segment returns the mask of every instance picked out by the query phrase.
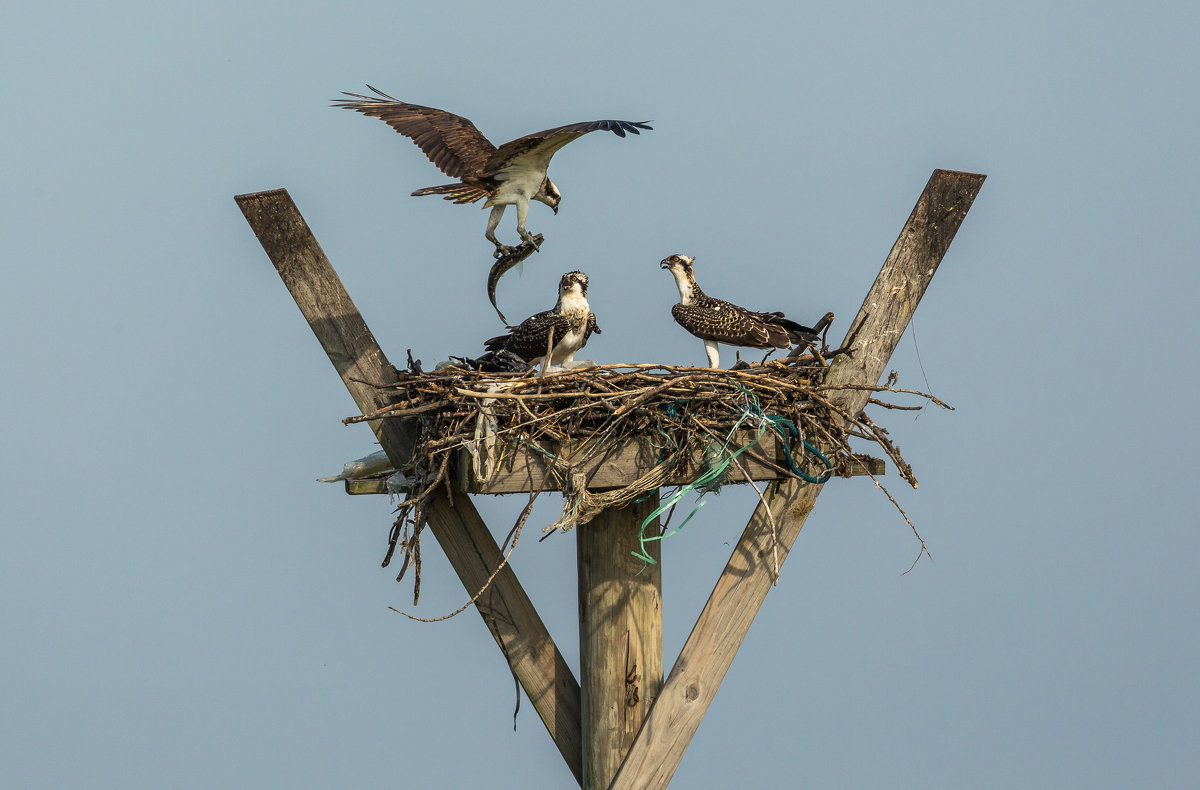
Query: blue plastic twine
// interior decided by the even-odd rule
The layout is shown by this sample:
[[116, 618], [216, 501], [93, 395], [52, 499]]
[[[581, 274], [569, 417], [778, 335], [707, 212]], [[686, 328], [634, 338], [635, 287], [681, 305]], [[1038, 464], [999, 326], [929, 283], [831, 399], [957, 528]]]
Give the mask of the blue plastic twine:
[[[736, 386], [743, 391], [746, 404], [736, 423], [730, 430], [720, 451], [726, 453], [734, 436], [744, 422], [752, 418], [758, 418], [759, 432], [755, 438], [731, 454], [721, 463], [677, 491], [644, 519], [639, 530], [639, 548], [632, 555], [650, 564], [657, 564], [656, 560], [647, 553], [646, 543], [675, 535], [691, 520], [705, 503], [703, 492], [696, 504], [684, 520], [670, 532], [654, 536], [646, 536], [645, 532], [649, 524], [675, 505], [689, 493], [721, 478], [729, 466], [739, 456], [757, 444], [770, 428], [781, 437], [787, 463], [792, 472], [808, 482], [821, 485], [832, 477], [833, 463], [806, 439], [802, 439], [796, 426], [789, 420], [783, 417], [763, 414], [756, 395], [735, 382]], [[820, 478], [811, 476], [796, 466], [789, 447], [788, 434], [795, 439], [800, 439], [804, 448], [820, 459], [827, 470]], [[674, 413], [674, 403], [670, 409]]]

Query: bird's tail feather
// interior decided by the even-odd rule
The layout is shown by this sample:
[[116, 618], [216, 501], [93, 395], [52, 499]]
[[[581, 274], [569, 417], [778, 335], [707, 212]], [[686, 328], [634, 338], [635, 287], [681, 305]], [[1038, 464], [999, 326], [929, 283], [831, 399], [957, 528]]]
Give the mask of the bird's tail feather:
[[484, 346], [487, 351], [497, 352], [505, 348], [508, 342], [511, 338], [511, 333], [484, 340]]
[[763, 313], [759, 315], [766, 325], [776, 347], [786, 347], [775, 342], [779, 335], [785, 335], [791, 344], [810, 343], [818, 341], [820, 329], [816, 329], [805, 326], [784, 317], [782, 313]]
[[450, 200], [457, 204], [472, 203], [486, 197], [488, 193], [483, 189], [475, 185], [460, 183], [455, 183], [419, 189], [411, 193], [412, 196], [443, 195], [445, 200]]

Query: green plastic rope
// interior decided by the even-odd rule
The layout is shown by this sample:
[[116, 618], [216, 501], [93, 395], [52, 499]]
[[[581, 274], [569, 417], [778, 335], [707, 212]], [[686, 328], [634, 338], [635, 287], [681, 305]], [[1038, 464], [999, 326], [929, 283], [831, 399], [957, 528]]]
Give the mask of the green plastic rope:
[[[806, 439], [801, 439], [799, 431], [791, 421], [784, 418], [771, 415], [764, 415], [767, 420], [771, 421], [772, 426], [781, 437], [785, 440], [782, 444], [787, 462], [790, 470], [808, 482], [816, 484], [822, 484], [828, 481], [832, 476], [833, 464], [826, 456]], [[783, 431], [779, 427], [784, 425], [793, 438], [801, 440], [804, 448], [819, 458], [826, 468], [825, 472], [819, 479], [806, 473], [795, 464]]]
[[[670, 532], [654, 536], [646, 536], [645, 532], [649, 524], [680, 501], [685, 496], [692, 491], [720, 478], [732, 462], [759, 442], [768, 428], [767, 423], [762, 423], [757, 437], [731, 454], [720, 464], [710, 469], [695, 480], [679, 489], [643, 520], [639, 530], [639, 549], [631, 552], [632, 555], [650, 564], [658, 564], [646, 551], [646, 543], [672, 536], [680, 531], [696, 514], [705, 503], [702, 495], [686, 518]], [[743, 422], [754, 416], [748, 406], [731, 429], [720, 451], [725, 454]]]
[[[679, 526], [669, 532], [655, 536], [646, 536], [645, 532], [649, 524], [675, 505], [687, 494], [720, 478], [737, 457], [756, 445], [770, 428], [781, 437], [786, 460], [791, 471], [810, 483], [822, 484], [832, 477], [833, 463], [806, 439], [801, 438], [799, 431], [791, 421], [783, 417], [763, 414], [757, 396], [735, 381], [735, 386], [742, 390], [746, 403], [739, 418], [728, 434], [720, 452], [727, 452], [734, 436], [744, 422], [757, 417], [759, 424], [759, 431], [756, 437], [733, 453], [720, 464], [678, 490], [643, 520], [639, 530], [639, 548], [630, 554], [650, 564], [658, 564], [646, 551], [646, 543], [675, 535], [691, 520], [705, 503], [704, 491], [691, 511]], [[811, 476], [795, 465], [789, 446], [787, 433], [801, 441], [804, 448], [820, 459], [827, 470], [820, 478]]]

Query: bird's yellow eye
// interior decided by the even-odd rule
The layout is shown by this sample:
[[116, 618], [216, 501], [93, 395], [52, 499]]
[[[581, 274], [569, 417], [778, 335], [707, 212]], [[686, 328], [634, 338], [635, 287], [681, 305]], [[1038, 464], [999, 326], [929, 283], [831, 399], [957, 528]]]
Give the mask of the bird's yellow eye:
[[673, 255], [672, 258], [672, 262], [676, 262], [676, 263], [680, 261], [680, 257], [677, 255]]

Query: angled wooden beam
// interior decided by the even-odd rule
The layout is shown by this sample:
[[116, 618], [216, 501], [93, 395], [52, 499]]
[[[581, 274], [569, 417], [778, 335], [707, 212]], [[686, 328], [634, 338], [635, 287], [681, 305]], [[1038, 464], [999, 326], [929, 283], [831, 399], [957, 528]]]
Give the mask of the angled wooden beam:
[[[387, 405], [387, 395], [371, 385], [393, 383], [395, 373], [286, 190], [280, 189], [235, 197], [241, 210], [361, 411], [366, 413]], [[509, 565], [503, 568], [476, 606], [578, 782], [582, 780], [579, 685]], [[441, 492], [428, 509], [429, 526], [471, 596], [479, 591], [503, 558], [498, 546], [467, 495], [456, 496], [452, 504]], [[416, 437], [410, 425], [400, 420], [378, 420], [369, 424], [396, 469], [410, 458]]]
[[[763, 503], [759, 503], [667, 679], [663, 689], [612, 785], [610, 790], [661, 790], [670, 781], [772, 584], [773, 560], [771, 529]], [[879, 379], [929, 283], [986, 176], [935, 169], [851, 327], [848, 342], [857, 327], [853, 357], [839, 357], [826, 377], [830, 384], [875, 384]], [[780, 562], [786, 558], [821, 490], [821, 486], [790, 480], [768, 486], [768, 503], [776, 521]], [[869, 392], [845, 392], [838, 403], [850, 414], [858, 414], [866, 404]]]

